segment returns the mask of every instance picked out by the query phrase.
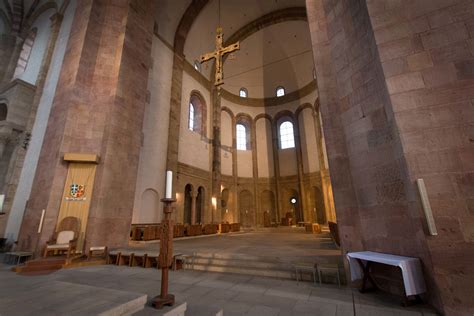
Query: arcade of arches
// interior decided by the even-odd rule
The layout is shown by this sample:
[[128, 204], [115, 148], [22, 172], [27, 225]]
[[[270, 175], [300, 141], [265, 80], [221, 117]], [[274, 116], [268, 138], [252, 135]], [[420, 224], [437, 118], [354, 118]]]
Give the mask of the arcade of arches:
[[[166, 170], [173, 171], [173, 194], [177, 199], [174, 220], [179, 223], [240, 223], [248, 231], [281, 224], [288, 216], [297, 222], [327, 223], [337, 221], [342, 252], [367, 250], [420, 258], [428, 288], [427, 301], [442, 313], [452, 315], [473, 314], [474, 254], [474, 108], [474, 3], [468, 0], [221, 0], [164, 0], [88, 1], [50, 0], [6, 0], [0, 2], [0, 197], [0, 237], [16, 249], [37, 252], [55, 233], [60, 218], [81, 211], [82, 225], [79, 238], [85, 247], [101, 245], [118, 248], [128, 244], [131, 225], [161, 222]], [[216, 28], [220, 22], [224, 33], [224, 47], [239, 41], [241, 49], [223, 57], [224, 84], [216, 88], [214, 60], [199, 64], [200, 55], [215, 51]], [[438, 234], [431, 235], [416, 183], [423, 178]], [[86, 183], [84, 200], [78, 200], [72, 189]]]

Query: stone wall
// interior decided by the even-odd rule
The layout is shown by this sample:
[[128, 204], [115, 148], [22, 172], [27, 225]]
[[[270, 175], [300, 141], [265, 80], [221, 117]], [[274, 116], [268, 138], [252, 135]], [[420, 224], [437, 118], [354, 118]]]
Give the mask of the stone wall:
[[[101, 157], [97, 170], [94, 192], [92, 199], [86, 235], [86, 245], [105, 244], [111, 247], [125, 245], [131, 222], [135, 185], [137, 173], [139, 149], [141, 144], [141, 133], [151, 52], [151, 40], [153, 28], [153, 1], [142, 1], [133, 0], [114, 5], [97, 1], [84, 1], [78, 4], [60, 77], [30, 198], [30, 202], [25, 213], [19, 243], [19, 248], [34, 250], [36, 245], [43, 245], [53, 234], [56, 223], [68, 165], [62, 159], [65, 152], [96, 153]], [[44, 225], [38, 241], [37, 231], [42, 209], [46, 210]]]
[[[442, 1], [370, 1], [367, 5], [396, 123], [409, 173], [409, 181], [413, 182], [420, 177], [424, 179], [439, 235], [425, 237], [433, 266], [433, 276], [440, 294], [445, 313], [451, 315], [470, 314], [474, 313], [474, 266], [474, 145], [474, 2], [465, 0], [446, 0]], [[423, 232], [427, 233], [424, 223]]]
[[[364, 249], [418, 257], [422, 259], [429, 291], [428, 300], [439, 310], [452, 315], [472, 313], [472, 277], [473, 247], [469, 226], [469, 203], [472, 190], [472, 168], [469, 130], [472, 124], [472, 57], [470, 27], [474, 10], [472, 1], [366, 1], [344, 1], [306, 0], [321, 101], [321, 110], [337, 213], [344, 251]], [[425, 178], [439, 233], [437, 237], [429, 237], [414, 180], [421, 177]]]

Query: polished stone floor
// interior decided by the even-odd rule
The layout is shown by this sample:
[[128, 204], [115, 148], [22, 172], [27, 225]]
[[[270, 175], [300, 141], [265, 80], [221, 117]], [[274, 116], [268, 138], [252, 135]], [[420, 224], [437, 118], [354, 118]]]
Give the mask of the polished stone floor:
[[[177, 303], [187, 302], [187, 315], [214, 315], [221, 310], [227, 315], [328, 315], [332, 316], [349, 315], [435, 315], [433, 310], [424, 305], [407, 308], [401, 307], [399, 298], [380, 293], [361, 294], [355, 289], [330, 285], [316, 285], [310, 282], [298, 282], [291, 280], [239, 274], [180, 270], [170, 272], [170, 292], [175, 294]], [[88, 306], [104, 306], [114, 293], [106, 290], [116, 291], [125, 301], [147, 295], [148, 301], [160, 292], [161, 271], [151, 268], [132, 267], [109, 265], [60, 270], [49, 275], [37, 276], [21, 276], [9, 271], [10, 266], [0, 264], [0, 315], [65, 315], [74, 314], [64, 306], [63, 310], [58, 302], [69, 301], [74, 303], [76, 315], [93, 315], [93, 312], [80, 312]], [[286, 229], [273, 229], [248, 233], [186, 239], [173, 242], [175, 252], [190, 253], [218, 253], [224, 256], [256, 256], [281, 260], [293, 260], [311, 262], [338, 262], [342, 260], [341, 254], [327, 234], [318, 235], [304, 234], [301, 229], [290, 228]], [[147, 253], [158, 250], [159, 243], [147, 243], [128, 247], [136, 251], [141, 250]], [[136, 315], [157, 315], [164, 314], [148, 306]], [[75, 291], [82, 294], [72, 296]], [[24, 299], [27, 304], [19, 304]], [[119, 299], [110, 301], [117, 303]]]
[[[305, 234], [303, 228], [289, 227], [281, 227], [258, 230], [254, 232], [201, 236], [192, 238], [178, 239], [174, 239], [174, 252], [186, 254], [201, 253], [215, 253], [223, 255], [257, 256], [263, 258], [291, 262], [305, 262], [312, 263], [316, 262], [325, 263], [338, 263], [342, 264], [341, 252], [335, 245], [328, 233], [318, 234]], [[148, 242], [146, 243], [131, 243], [127, 249], [136, 251], [138, 250], [149, 252], [158, 251], [159, 247], [159, 242]]]
[[[242, 275], [181, 270], [170, 273], [170, 292], [175, 294], [177, 302], [187, 302], [187, 315], [197, 316], [204, 315], [214, 315], [222, 309], [225, 315], [330, 315], [336, 316], [345, 315], [435, 315], [433, 311], [424, 306], [401, 308], [399, 299], [380, 294], [361, 294], [356, 290], [331, 286], [316, 286], [309, 282], [300, 282]], [[125, 292], [129, 295], [148, 295], [148, 300], [159, 293], [161, 274], [159, 270], [109, 265], [61, 270], [49, 275], [39, 276], [21, 276], [10, 272], [4, 264], [0, 269], [0, 283], [3, 290], [2, 295], [8, 292], [8, 297], [0, 297], [0, 316], [16, 315], [93, 315], [79, 310], [64, 312], [60, 309], [54, 310], [63, 301], [65, 305], [72, 304], [78, 309], [93, 305], [101, 305], [105, 299], [99, 293], [101, 289]], [[90, 293], [71, 297], [68, 292], [57, 289], [53, 291], [47, 290], [47, 285], [59, 281], [64, 289], [80, 286], [90, 287]], [[135, 315], [161, 315], [163, 311], [159, 312], [148, 306]], [[9, 299], [17, 296], [25, 299], [23, 304], [12, 305]], [[17, 283], [30, 284], [29, 288], [17, 288]], [[38, 291], [44, 289], [42, 296]], [[51, 306], [53, 298], [56, 305]], [[111, 297], [108, 293], [105, 297]]]

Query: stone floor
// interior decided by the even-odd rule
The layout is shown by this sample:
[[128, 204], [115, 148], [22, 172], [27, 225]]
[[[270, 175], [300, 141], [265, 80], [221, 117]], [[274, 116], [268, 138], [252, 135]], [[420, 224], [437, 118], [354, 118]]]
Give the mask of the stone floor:
[[[177, 302], [187, 302], [187, 315], [197, 316], [202, 315], [214, 315], [223, 308], [224, 315], [338, 315], [436, 315], [425, 306], [402, 308], [398, 299], [380, 294], [362, 294], [349, 288], [340, 288], [329, 286], [316, 286], [308, 282], [299, 282], [241, 275], [180, 270], [170, 273], [170, 292], [175, 294]], [[4, 264], [0, 270], [0, 281], [2, 292], [0, 300], [0, 316], [16, 315], [69, 315], [73, 313], [53, 309], [61, 303], [74, 304], [77, 308], [103, 304], [105, 299], [96, 293], [101, 289], [106, 289], [138, 295], [147, 294], [149, 299], [159, 293], [161, 272], [155, 269], [132, 268], [110, 265], [61, 270], [49, 275], [41, 276], [21, 276], [10, 272]], [[63, 289], [72, 289], [79, 285], [90, 287], [89, 295], [76, 295], [72, 297], [65, 291], [48, 289], [49, 284], [62, 283]], [[163, 313], [155, 310], [149, 306], [134, 315], [159, 315]], [[19, 297], [23, 299], [14, 306], [9, 300], [13, 297]], [[76, 315], [92, 315], [92, 313], [81, 313], [76, 310]], [[17, 286], [19, 283], [31, 286], [21, 288]], [[39, 289], [44, 289], [43, 294], [39, 294]], [[56, 305], [51, 305], [54, 298]]]
[[[187, 302], [187, 315], [214, 315], [221, 310], [227, 315], [338, 315], [435, 315], [432, 310], [425, 306], [406, 308], [400, 307], [400, 299], [378, 293], [361, 294], [352, 288], [326, 285], [320, 286], [313, 283], [238, 274], [180, 270], [170, 272], [170, 292], [175, 294], [177, 303]], [[67, 315], [71, 314], [54, 307], [62, 301], [73, 301], [74, 306], [85, 308], [106, 303], [113, 293], [102, 290], [119, 291], [115, 303], [137, 297], [148, 296], [148, 301], [160, 292], [161, 271], [154, 269], [109, 265], [60, 270], [49, 275], [39, 276], [20, 276], [9, 271], [10, 266], [0, 264], [0, 316], [19, 315]], [[175, 253], [211, 252], [226, 255], [236, 254], [305, 262], [341, 262], [341, 254], [328, 236], [305, 234], [299, 229], [287, 228], [249, 233], [187, 239], [174, 242]], [[158, 243], [132, 245], [133, 249], [149, 252], [158, 250]], [[166, 311], [157, 311], [148, 306], [135, 315], [159, 315]], [[70, 298], [74, 290], [81, 294]], [[89, 315], [95, 314], [90, 311], [82, 314]], [[88, 294], [79, 289], [88, 289]], [[76, 314], [81, 314], [81, 310], [76, 310]], [[27, 304], [21, 304], [24, 298]]]
[[[331, 262], [341, 262], [341, 251], [337, 248], [328, 234], [308, 234], [304, 233], [304, 228], [286, 227], [265, 229], [253, 232], [230, 234], [200, 236], [192, 238], [180, 239], [174, 240], [174, 253], [178, 252], [186, 254], [199, 253], [235, 254], [273, 258], [276, 258], [283, 261], [318, 262], [330, 263]], [[147, 251], [158, 251], [159, 240], [154, 242], [138, 243], [132, 243], [128, 249], [133, 249]]]

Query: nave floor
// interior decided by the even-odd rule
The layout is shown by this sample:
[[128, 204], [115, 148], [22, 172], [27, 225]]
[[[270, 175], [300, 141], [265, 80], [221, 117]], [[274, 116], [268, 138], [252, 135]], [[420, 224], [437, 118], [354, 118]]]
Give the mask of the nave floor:
[[[309, 282], [302, 282], [298, 284], [294, 281], [242, 275], [180, 270], [170, 272], [170, 293], [175, 294], [177, 303], [187, 302], [187, 315], [197, 316], [204, 315], [214, 315], [223, 308], [225, 315], [327, 315], [331, 316], [352, 315], [435, 315], [431, 310], [421, 306], [406, 308], [401, 307], [397, 298], [375, 293], [361, 294], [356, 290], [331, 286], [315, 286]], [[21, 276], [7, 270], [8, 266], [0, 264], [0, 312], [1, 316], [42, 315], [86, 315], [80, 310], [87, 307], [103, 305], [104, 294], [99, 294], [102, 290], [121, 291], [124, 300], [127, 297], [148, 295], [148, 300], [159, 293], [161, 272], [155, 269], [132, 268], [112, 265], [60, 270], [49, 275], [37, 276]], [[88, 294], [78, 291], [73, 297], [60, 290], [47, 290], [47, 286], [53, 282], [60, 282], [66, 288], [84, 286], [90, 289]], [[147, 307], [134, 315], [161, 315], [155, 309]], [[31, 285], [27, 288], [18, 288], [18, 283]], [[57, 305], [50, 306], [53, 298]], [[119, 302], [121, 298], [117, 297], [114, 301]], [[106, 293], [105, 298], [110, 297], [110, 293]], [[41, 295], [40, 289], [46, 289]]]

